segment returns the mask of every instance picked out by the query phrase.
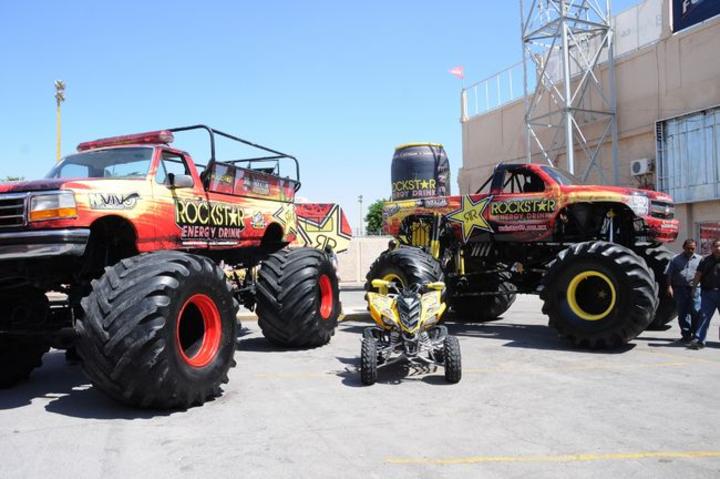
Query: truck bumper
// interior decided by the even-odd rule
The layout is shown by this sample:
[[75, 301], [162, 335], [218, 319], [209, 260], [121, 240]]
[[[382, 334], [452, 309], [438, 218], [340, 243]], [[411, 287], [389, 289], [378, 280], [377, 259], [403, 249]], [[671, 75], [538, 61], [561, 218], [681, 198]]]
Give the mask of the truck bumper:
[[0, 261], [9, 260], [34, 259], [61, 256], [83, 256], [89, 239], [90, 229], [65, 229], [63, 230], [29, 231], [0, 233]]
[[676, 240], [679, 232], [679, 221], [675, 219], [662, 219], [650, 217], [646, 217], [644, 220], [647, 238], [651, 240], [661, 242], [672, 242]]

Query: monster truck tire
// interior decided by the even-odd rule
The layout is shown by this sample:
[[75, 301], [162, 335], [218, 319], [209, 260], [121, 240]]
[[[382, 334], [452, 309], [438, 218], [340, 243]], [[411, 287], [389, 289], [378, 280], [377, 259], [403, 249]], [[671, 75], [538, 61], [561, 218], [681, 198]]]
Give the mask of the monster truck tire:
[[102, 277], [92, 282], [92, 292], [80, 302], [85, 314], [76, 322], [77, 346], [83, 368], [95, 386], [111, 397], [129, 405], [159, 409], [182, 409], [201, 404], [221, 393], [221, 384], [226, 383], [228, 370], [233, 366], [237, 326], [237, 306], [221, 269], [208, 258], [172, 251], [163, 251], [126, 258], [106, 269]]
[[390, 281], [399, 281], [402, 286], [417, 283], [425, 283], [443, 280], [443, 274], [439, 263], [431, 256], [418, 248], [402, 246], [396, 249], [384, 252], [373, 262], [366, 277], [365, 290], [370, 291], [376, 290], [371, 284], [372, 279], [382, 279]]
[[508, 281], [510, 275], [506, 273], [501, 273], [497, 287], [495, 291], [501, 293], [508, 293], [503, 295], [493, 296], [478, 296], [450, 298], [451, 307], [455, 314], [454, 320], [461, 322], [479, 322], [490, 321], [498, 318], [509, 309], [516, 299], [516, 286]]
[[446, 381], [450, 383], [458, 383], [461, 379], [462, 375], [461, 356], [461, 351], [458, 338], [454, 336], [447, 336], [444, 340], [443, 346], [444, 366], [444, 372]]
[[[49, 345], [46, 341], [37, 338], [6, 335], [0, 335], [0, 388], [8, 388], [28, 378], [32, 370], [40, 366], [42, 362], [42, 357], [49, 349]], [[17, 329], [31, 329], [32, 325], [42, 325], [48, 317], [49, 309], [49, 303], [47, 298], [41, 290], [34, 288], [15, 288], [17, 289], [3, 290], [0, 294], [0, 329], [12, 330]]]
[[372, 336], [362, 337], [361, 348], [361, 367], [360, 365], [361, 381], [363, 385], [373, 385], [377, 380], [378, 375], [377, 366], [378, 361], [377, 354], [377, 341]]
[[658, 302], [656, 278], [643, 259], [630, 250], [617, 244], [599, 241], [578, 243], [560, 252], [555, 260], [550, 264], [547, 274], [543, 277], [540, 297], [544, 302], [542, 311], [549, 316], [549, 324], [577, 346], [593, 349], [618, 347], [633, 339], [645, 329], [653, 319]]
[[329, 342], [335, 331], [341, 310], [337, 275], [330, 259], [321, 251], [311, 248], [299, 248], [295, 249], [285, 249], [271, 255], [263, 261], [258, 273], [257, 288], [257, 307], [258, 323], [266, 339], [279, 346], [293, 348], [305, 348], [321, 346]]
[[674, 255], [669, 249], [664, 246], [655, 246], [648, 244], [643, 245], [638, 245], [636, 252], [643, 258], [654, 273], [658, 288], [659, 304], [653, 320], [647, 328], [651, 330], [661, 330], [677, 316], [677, 311], [675, 301], [667, 292], [667, 277], [665, 273], [668, 264]]

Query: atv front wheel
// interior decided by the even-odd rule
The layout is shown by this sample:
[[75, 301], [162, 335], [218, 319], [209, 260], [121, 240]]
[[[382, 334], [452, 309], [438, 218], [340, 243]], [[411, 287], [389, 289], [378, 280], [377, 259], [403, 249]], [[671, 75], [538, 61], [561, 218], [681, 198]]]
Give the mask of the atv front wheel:
[[461, 356], [460, 344], [458, 338], [454, 336], [447, 336], [444, 341], [443, 345], [444, 367], [445, 378], [448, 383], [458, 383], [461, 379], [462, 375]]
[[75, 324], [78, 337], [77, 350], [82, 359], [82, 366], [94, 385], [112, 398], [134, 406], [162, 409], [183, 408], [201, 404], [221, 393], [220, 384], [228, 382], [227, 371], [233, 366], [237, 325], [236, 314], [237, 308], [222, 270], [208, 258], [172, 251], [163, 251], [128, 258], [107, 269], [101, 279], [92, 281], [92, 293], [81, 301], [85, 315]]
[[328, 343], [335, 332], [341, 309], [337, 276], [331, 260], [321, 251], [311, 248], [284, 249], [271, 255], [263, 261], [258, 273], [257, 288], [257, 307], [258, 323], [264, 335], [270, 342], [284, 347], [299, 348], [316, 347]]
[[373, 385], [377, 380], [378, 373], [377, 370], [377, 341], [372, 337], [366, 336], [362, 338], [361, 349], [361, 365], [360, 369], [361, 375], [361, 382], [365, 385]]
[[[410, 284], [435, 282], [443, 280], [443, 274], [439, 263], [430, 255], [415, 247], [402, 246], [396, 249], [384, 252], [373, 262], [366, 277], [365, 291], [372, 291], [377, 289], [371, 286], [372, 279], [379, 279], [396, 282], [400, 288]], [[382, 290], [378, 292], [385, 295], [387, 291]]]
[[672, 252], [665, 246], [654, 246], [647, 244], [641, 246], [635, 251], [645, 260], [647, 264], [654, 273], [658, 288], [659, 304], [653, 319], [648, 328], [652, 330], [662, 329], [675, 318], [677, 317], [677, 310], [675, 300], [667, 293], [668, 287], [667, 276], [665, 273], [667, 266], [674, 256]]
[[542, 290], [540, 296], [544, 303], [542, 311], [549, 316], [549, 325], [576, 345], [593, 349], [618, 347], [627, 343], [643, 331], [653, 319], [658, 302], [657, 295], [657, 284], [652, 270], [648, 268], [644, 260], [627, 248], [613, 243], [599, 241], [578, 243], [560, 252], [549, 268], [542, 281]]

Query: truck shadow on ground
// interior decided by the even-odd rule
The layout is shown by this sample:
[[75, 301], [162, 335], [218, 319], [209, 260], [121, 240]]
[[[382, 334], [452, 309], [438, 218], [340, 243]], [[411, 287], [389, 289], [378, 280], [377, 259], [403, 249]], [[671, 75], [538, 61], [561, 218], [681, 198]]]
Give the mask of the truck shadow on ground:
[[93, 387], [82, 371], [79, 363], [67, 363], [63, 351], [53, 350], [44, 355], [42, 366], [33, 371], [29, 379], [9, 389], [3, 391], [0, 397], [0, 410], [8, 410], [27, 406], [37, 399], [50, 400], [45, 406], [46, 411], [72, 417], [87, 419], [150, 419], [183, 411], [165, 411], [133, 408], [114, 401]]
[[[512, 323], [508, 322], [503, 322], [501, 318], [497, 320], [479, 323], [456, 322], [450, 315], [446, 321], [441, 322], [448, 328], [448, 333], [463, 338], [474, 338], [494, 340], [502, 342], [501, 346], [506, 347], [534, 349], [541, 350], [566, 351], [588, 354], [598, 354], [605, 355], [625, 353], [633, 349], [636, 345], [631, 343], [618, 348], [610, 349], [599, 349], [593, 350], [576, 346], [557, 334], [553, 329], [545, 325]], [[342, 331], [361, 334], [364, 328], [373, 324], [368, 321], [354, 321], [349, 324], [341, 324]]]

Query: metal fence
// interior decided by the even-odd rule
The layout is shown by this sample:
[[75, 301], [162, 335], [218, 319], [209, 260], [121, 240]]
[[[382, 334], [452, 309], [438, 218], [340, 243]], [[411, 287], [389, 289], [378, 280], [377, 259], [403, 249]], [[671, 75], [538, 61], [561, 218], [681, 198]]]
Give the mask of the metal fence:
[[524, 96], [524, 78], [522, 61], [511, 66], [489, 77], [479, 81], [463, 89], [463, 99], [464, 107], [463, 118], [475, 116], [489, 112]]

